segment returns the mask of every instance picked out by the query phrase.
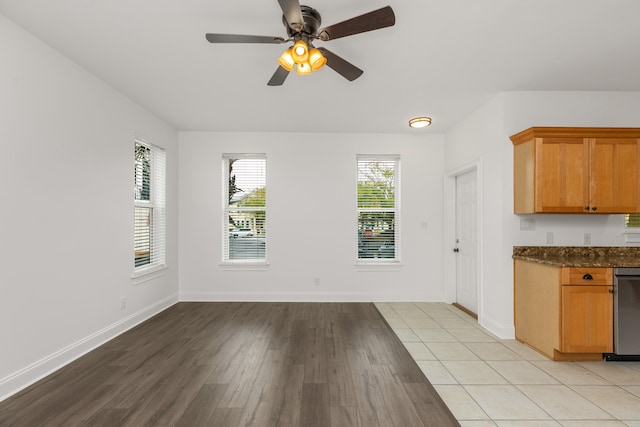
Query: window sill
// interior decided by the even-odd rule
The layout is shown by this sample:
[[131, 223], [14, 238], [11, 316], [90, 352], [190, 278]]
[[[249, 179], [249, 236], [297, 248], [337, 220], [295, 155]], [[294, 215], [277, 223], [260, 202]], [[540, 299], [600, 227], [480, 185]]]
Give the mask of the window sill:
[[263, 271], [268, 269], [269, 265], [266, 261], [264, 262], [224, 262], [220, 263], [221, 269], [228, 271]]
[[404, 265], [397, 261], [357, 261], [355, 265], [357, 271], [367, 272], [378, 271], [401, 271]]
[[639, 243], [640, 241], [640, 230], [636, 231], [627, 231], [623, 233], [625, 243]]
[[164, 276], [167, 268], [167, 266], [163, 264], [163, 265], [152, 266], [134, 271], [132, 278], [134, 285], [142, 283]]

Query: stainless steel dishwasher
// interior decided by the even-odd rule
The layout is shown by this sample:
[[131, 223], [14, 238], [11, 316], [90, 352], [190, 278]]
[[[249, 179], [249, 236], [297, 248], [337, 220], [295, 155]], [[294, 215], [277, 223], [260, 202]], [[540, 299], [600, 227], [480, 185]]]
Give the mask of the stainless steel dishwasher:
[[614, 353], [605, 354], [605, 360], [640, 360], [640, 268], [614, 268]]

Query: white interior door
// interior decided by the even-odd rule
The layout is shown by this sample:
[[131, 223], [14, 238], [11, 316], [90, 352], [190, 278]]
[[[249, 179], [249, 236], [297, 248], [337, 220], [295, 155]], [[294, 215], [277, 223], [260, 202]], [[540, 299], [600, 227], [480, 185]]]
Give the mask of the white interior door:
[[477, 265], [478, 261], [477, 246], [478, 242], [477, 223], [477, 171], [473, 170], [460, 175], [456, 176], [456, 246], [454, 250], [456, 254], [456, 303], [476, 314], [478, 313], [478, 290]]

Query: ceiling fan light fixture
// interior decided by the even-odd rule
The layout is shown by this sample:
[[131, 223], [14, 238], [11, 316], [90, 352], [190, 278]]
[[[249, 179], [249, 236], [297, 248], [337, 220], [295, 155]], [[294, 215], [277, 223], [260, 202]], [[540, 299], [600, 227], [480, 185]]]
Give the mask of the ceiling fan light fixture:
[[311, 65], [311, 69], [314, 71], [317, 71], [323, 67], [327, 63], [327, 59], [322, 54], [318, 48], [312, 48], [309, 53], [309, 61]]
[[296, 73], [300, 75], [306, 75], [311, 73], [312, 71], [311, 66], [309, 62], [301, 62], [303, 63], [298, 63], [296, 69]]
[[295, 63], [292, 56], [292, 49], [288, 49], [279, 57], [278, 62], [280, 66], [288, 71], [292, 70]]
[[[288, 38], [273, 36], [238, 34], [212, 33], [205, 33], [206, 40], [211, 43], [234, 43], [279, 44], [293, 42], [293, 46], [278, 58], [279, 65], [271, 78], [267, 83], [268, 86], [281, 86], [294, 67], [298, 74], [307, 74], [320, 69], [327, 65], [350, 82], [358, 78], [364, 73], [361, 69], [328, 50], [322, 47], [317, 51], [313, 45], [314, 40], [328, 41], [394, 26], [396, 21], [394, 12], [390, 5], [351, 18], [326, 27], [321, 28], [322, 17], [318, 11], [308, 6], [300, 5], [298, 0], [277, 0], [283, 13], [282, 22], [285, 27]], [[313, 50], [313, 58], [310, 57]]]
[[409, 126], [412, 128], [422, 128], [430, 126], [431, 124], [432, 119], [429, 117], [417, 117], [410, 120], [409, 121]]
[[299, 64], [307, 62], [309, 59], [309, 50], [307, 44], [303, 40], [299, 40], [294, 43], [292, 50], [292, 57], [295, 63]]

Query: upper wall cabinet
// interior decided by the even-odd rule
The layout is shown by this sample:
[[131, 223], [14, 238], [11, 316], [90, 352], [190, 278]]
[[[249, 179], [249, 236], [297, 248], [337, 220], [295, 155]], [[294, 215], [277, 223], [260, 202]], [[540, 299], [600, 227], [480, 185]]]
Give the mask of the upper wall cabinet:
[[586, 128], [532, 127], [510, 137], [514, 145], [514, 214], [541, 213], [588, 213], [595, 214], [640, 213], [640, 128]]

